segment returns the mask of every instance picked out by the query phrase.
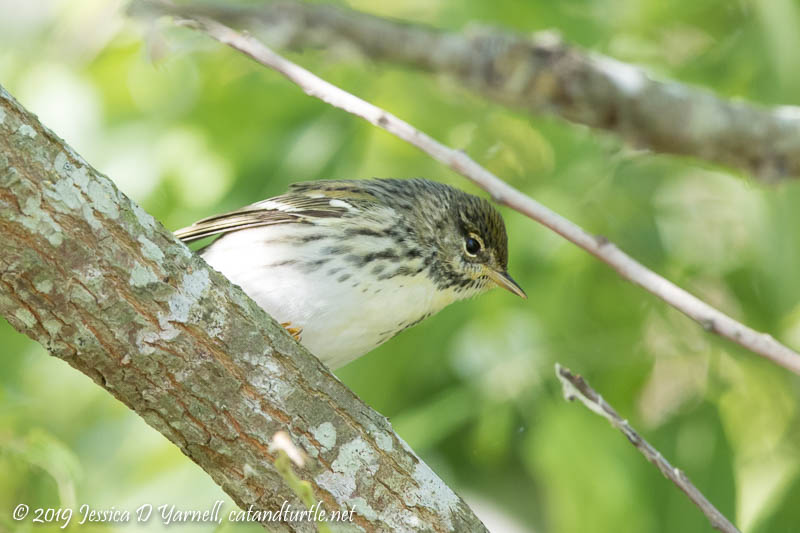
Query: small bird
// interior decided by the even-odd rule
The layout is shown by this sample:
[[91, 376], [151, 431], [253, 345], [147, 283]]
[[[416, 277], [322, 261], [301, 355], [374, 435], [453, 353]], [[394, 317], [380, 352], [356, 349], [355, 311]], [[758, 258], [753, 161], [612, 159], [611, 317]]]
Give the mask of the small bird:
[[234, 282], [289, 331], [301, 343], [331, 368], [338, 368], [387, 341], [391, 337], [433, 315], [452, 302], [479, 294], [498, 285], [526, 299], [525, 293], [507, 272], [507, 237], [502, 216], [488, 201], [440, 183], [418, 178], [409, 179], [325, 180], [293, 184], [288, 192], [229, 213], [206, 218], [174, 233], [185, 243], [211, 236], [222, 236], [197, 252], [212, 266]]

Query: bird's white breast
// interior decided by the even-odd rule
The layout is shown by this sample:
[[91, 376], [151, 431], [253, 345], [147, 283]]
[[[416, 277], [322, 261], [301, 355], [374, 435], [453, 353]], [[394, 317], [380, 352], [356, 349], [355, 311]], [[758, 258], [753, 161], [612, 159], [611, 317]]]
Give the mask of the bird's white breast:
[[[238, 231], [225, 235], [206, 249], [202, 255], [208, 263], [238, 285], [276, 320], [302, 328], [301, 343], [329, 366], [336, 369], [386, 341], [398, 332], [435, 313], [457, 298], [452, 291], [439, 291], [426, 275], [399, 275], [384, 280], [372, 272], [381, 260], [360, 268], [353, 265], [352, 256], [382, 249], [392, 243], [383, 238], [360, 238], [358, 247], [347, 253], [333, 254], [330, 250], [343, 242], [330, 236], [300, 245], [285, 237], [296, 237], [299, 231], [311, 235], [322, 230], [317, 226], [276, 225]], [[393, 267], [387, 259], [386, 270]]]

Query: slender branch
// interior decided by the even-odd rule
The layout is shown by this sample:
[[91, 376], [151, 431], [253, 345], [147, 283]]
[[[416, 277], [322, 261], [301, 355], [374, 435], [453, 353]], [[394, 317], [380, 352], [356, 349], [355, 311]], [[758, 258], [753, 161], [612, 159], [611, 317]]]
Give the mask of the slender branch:
[[697, 322], [706, 330], [721, 336], [800, 375], [800, 354], [765, 334], [744, 325], [652, 271], [622, 251], [605, 237], [591, 235], [579, 226], [507, 184], [477, 163], [464, 153], [447, 147], [394, 115], [335, 86], [272, 51], [257, 39], [242, 34], [209, 18], [199, 17], [178, 20], [177, 23], [203, 31], [215, 39], [247, 55], [261, 64], [279, 72], [310, 95], [362, 118], [412, 144], [489, 192], [496, 201], [513, 209], [540, 223], [592, 254], [618, 272], [620, 276], [652, 293]]
[[674, 467], [664, 458], [662, 454], [636, 432], [627, 421], [621, 418], [614, 408], [607, 403], [580, 375], [575, 375], [568, 369], [556, 363], [555, 368], [556, 374], [562, 385], [563, 394], [566, 400], [571, 401], [577, 398], [591, 411], [605, 418], [617, 429], [625, 435], [629, 441], [648, 461], [656, 466], [666, 478], [671, 481], [686, 494], [689, 499], [702, 511], [714, 528], [725, 533], [740, 533], [738, 529], [719, 511], [708, 500], [691, 482], [684, 472]]
[[[388, 531], [485, 532], [485, 528], [466, 505], [421, 461], [393, 431], [387, 420], [362, 402], [235, 285], [207, 265], [36, 119], [0, 87], [0, 308], [9, 323], [88, 376], [136, 412], [198, 464], [243, 508], [278, 513], [286, 501], [295, 511], [307, 508], [283, 480], [269, 446], [273, 435], [284, 431], [309, 458], [297, 474], [308, 481], [328, 512], [355, 510], [352, 523], [336, 523], [347, 531]], [[267, 524], [272, 531], [310, 531], [314, 523], [284, 521]]]
[[238, 25], [270, 38], [274, 45], [298, 48], [345, 45], [371, 58], [435, 73], [445, 73], [496, 101], [535, 112], [547, 111], [573, 122], [611, 131], [638, 147], [665, 153], [687, 155], [740, 169], [766, 181], [800, 176], [800, 108], [787, 106], [768, 109], [741, 101], [723, 100], [709, 91], [674, 82], [653, 80], [638, 68], [563, 42], [552, 32], [540, 32], [530, 37], [490, 28], [474, 28], [462, 33], [446, 32], [425, 26], [398, 22], [332, 6], [290, 1], [272, 2], [254, 7], [206, 5], [172, 7], [158, 1], [135, 4], [190, 17], [206, 16], [230, 25]]

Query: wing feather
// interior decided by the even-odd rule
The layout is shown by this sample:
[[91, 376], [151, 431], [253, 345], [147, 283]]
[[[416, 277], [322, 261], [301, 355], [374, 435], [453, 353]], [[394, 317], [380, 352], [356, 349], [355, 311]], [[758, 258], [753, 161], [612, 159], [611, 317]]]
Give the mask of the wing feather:
[[250, 205], [234, 211], [205, 218], [189, 226], [175, 231], [176, 237], [187, 243], [207, 237], [254, 227], [291, 223], [308, 223], [317, 218], [343, 217], [354, 209], [354, 204], [362, 205], [376, 199], [373, 195], [359, 191], [353, 186], [353, 182], [342, 181], [302, 183], [293, 185], [288, 193]]

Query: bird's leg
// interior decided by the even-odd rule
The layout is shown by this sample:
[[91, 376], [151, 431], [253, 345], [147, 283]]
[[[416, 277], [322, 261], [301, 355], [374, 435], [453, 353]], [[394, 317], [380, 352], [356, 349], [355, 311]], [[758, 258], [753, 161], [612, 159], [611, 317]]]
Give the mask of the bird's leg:
[[290, 334], [296, 341], [300, 342], [302, 333], [302, 327], [292, 327], [291, 322], [282, 322], [281, 324]]

